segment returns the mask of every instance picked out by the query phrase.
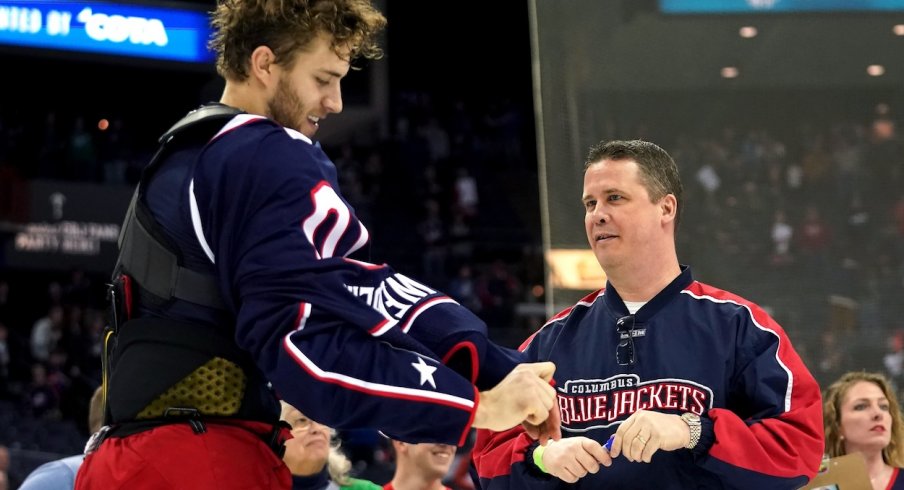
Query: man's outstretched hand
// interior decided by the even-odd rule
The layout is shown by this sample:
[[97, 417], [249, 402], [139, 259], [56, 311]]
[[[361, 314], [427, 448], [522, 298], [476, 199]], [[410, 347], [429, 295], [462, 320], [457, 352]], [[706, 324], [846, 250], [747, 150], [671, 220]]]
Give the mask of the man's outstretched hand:
[[523, 422], [531, 437], [547, 440], [551, 437], [558, 438], [559, 432], [559, 420], [555, 389], [550, 384], [556, 366], [551, 361], [538, 363], [520, 364], [493, 388], [480, 393], [480, 399], [472, 427], [500, 431], [507, 430]]
[[538, 440], [543, 446], [550, 440], [559, 440], [561, 436], [560, 414], [558, 405], [554, 402], [549, 412], [547, 419], [539, 424], [534, 425], [527, 421], [521, 422], [527, 434], [533, 439]]

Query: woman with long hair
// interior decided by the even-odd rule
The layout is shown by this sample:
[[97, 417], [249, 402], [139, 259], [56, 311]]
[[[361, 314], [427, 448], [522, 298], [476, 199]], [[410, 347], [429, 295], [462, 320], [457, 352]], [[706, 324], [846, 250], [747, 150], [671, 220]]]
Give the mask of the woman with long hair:
[[904, 431], [900, 409], [897, 397], [888, 380], [881, 374], [862, 371], [847, 372], [829, 387], [824, 397], [824, 418], [826, 442], [826, 452], [830, 458], [858, 452], [864, 456], [873, 490], [904, 490], [904, 476], [899, 473], [904, 464]]

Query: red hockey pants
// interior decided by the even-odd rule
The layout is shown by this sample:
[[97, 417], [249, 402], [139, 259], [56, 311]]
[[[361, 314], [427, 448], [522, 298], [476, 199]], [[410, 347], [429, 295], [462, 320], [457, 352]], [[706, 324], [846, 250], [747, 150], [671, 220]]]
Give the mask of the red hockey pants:
[[186, 489], [197, 490], [290, 489], [292, 484], [291, 475], [287, 467], [267, 445], [261, 437], [272, 430], [272, 426], [261, 423], [239, 421], [228, 424], [206, 423], [206, 431], [197, 435], [187, 423], [177, 423], [165, 425], [124, 437], [111, 437], [105, 440], [96, 451], [86, 457], [77, 476], [75, 490], [112, 490], [116, 489], [139, 490]]

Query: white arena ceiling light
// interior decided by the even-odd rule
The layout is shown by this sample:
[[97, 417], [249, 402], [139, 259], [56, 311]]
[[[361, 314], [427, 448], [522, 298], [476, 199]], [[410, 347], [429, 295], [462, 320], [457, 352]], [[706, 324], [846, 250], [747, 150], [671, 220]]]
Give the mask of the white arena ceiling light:
[[721, 69], [721, 77], [728, 79], [733, 79], [739, 77], [739, 71], [737, 67], [730, 66], [726, 66]]
[[878, 77], [884, 75], [885, 69], [883, 65], [874, 64], [868, 66], [866, 70], [867, 70], [867, 74], [874, 77]]
[[845, 11], [856, 12], [897, 12], [904, 11], [904, 0], [658, 0], [660, 11], [667, 14], [752, 14], [784, 12], [841, 12]]
[[748, 39], [756, 37], [758, 35], [758, 31], [756, 27], [752, 26], [744, 26], [739, 29], [739, 35], [740, 37]]
[[904, 36], [904, 24], [898, 24], [894, 26], [893, 27], [893, 31], [895, 35], [900, 36]]

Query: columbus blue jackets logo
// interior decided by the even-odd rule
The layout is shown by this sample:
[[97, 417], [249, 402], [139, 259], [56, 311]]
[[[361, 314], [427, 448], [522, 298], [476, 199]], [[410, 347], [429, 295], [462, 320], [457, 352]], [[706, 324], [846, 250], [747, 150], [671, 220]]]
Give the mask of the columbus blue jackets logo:
[[695, 382], [681, 379], [659, 379], [643, 381], [636, 375], [619, 375], [605, 379], [591, 379], [569, 380], [558, 386], [558, 401], [563, 432], [584, 432], [594, 429], [609, 427], [620, 423], [636, 411], [642, 409], [672, 413], [692, 412], [700, 415], [712, 407], [713, 394], [711, 389]]

